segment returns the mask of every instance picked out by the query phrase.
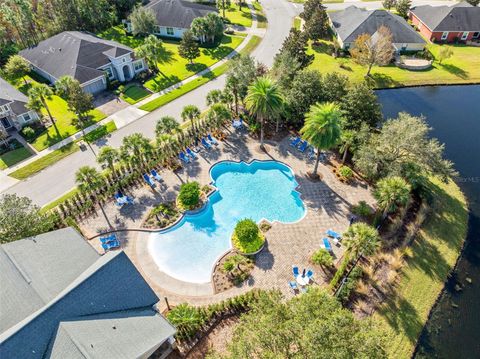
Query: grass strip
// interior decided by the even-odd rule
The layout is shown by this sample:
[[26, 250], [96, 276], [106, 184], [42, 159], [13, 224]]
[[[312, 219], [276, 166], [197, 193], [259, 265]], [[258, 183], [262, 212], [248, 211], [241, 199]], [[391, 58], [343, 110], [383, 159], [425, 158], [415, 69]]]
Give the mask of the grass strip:
[[83, 137], [87, 142], [92, 143], [99, 139], [116, 130], [117, 128], [114, 121], [112, 120], [105, 124], [100, 126], [94, 130], [90, 132]]
[[379, 324], [387, 333], [388, 351], [389, 357], [397, 359], [411, 358], [417, 340], [427, 320], [431, 309], [441, 292], [448, 275], [454, 267], [467, 234], [468, 224], [468, 212], [466, 200], [459, 187], [452, 181], [446, 184], [436, 179], [431, 179], [430, 187], [432, 191], [434, 200], [432, 211], [419, 232], [411, 248], [411, 253], [403, 270], [395, 294], [381, 307], [374, 317]]
[[41, 208], [42, 213], [50, 210], [58, 206], [59, 204], [64, 202], [71, 198], [77, 193], [79, 192], [78, 188], [75, 188], [60, 197]]
[[[199, 87], [213, 79], [221, 75], [227, 71], [229, 65], [228, 61], [213, 70], [169, 92], [141, 106], [139, 109], [150, 112], [160, 107], [165, 105], [183, 95]], [[257, 36], [252, 36], [247, 45], [238, 53], [243, 54], [247, 54], [253, 51], [257, 47], [261, 40], [261, 38]]]
[[37, 173], [71, 154], [79, 150], [79, 146], [75, 144], [70, 144], [65, 146], [60, 149], [56, 150], [41, 158], [11, 173], [9, 176], [21, 180], [25, 179]]
[[266, 28], [267, 26], [267, 22], [268, 22], [264, 12], [261, 4], [257, 1], [256, 1], [252, 3], [255, 10], [257, 18], [257, 28]]
[[293, 21], [293, 26], [295, 29], [300, 30], [301, 24], [301, 18], [299, 17], [295, 17]]

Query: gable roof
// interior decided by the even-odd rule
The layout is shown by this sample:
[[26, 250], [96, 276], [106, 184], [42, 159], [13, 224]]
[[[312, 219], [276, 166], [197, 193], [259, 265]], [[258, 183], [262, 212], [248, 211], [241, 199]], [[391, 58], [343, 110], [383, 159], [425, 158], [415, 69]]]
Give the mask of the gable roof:
[[328, 14], [337, 33], [344, 43], [352, 43], [359, 35], [367, 33], [372, 36], [376, 33], [381, 26], [385, 26], [390, 29], [393, 39], [393, 43], [425, 43], [425, 40], [412, 28], [408, 24], [403, 18], [384, 10], [366, 10], [352, 6], [348, 6], [345, 10], [331, 13]]
[[25, 106], [28, 101], [28, 99], [25, 95], [15, 88], [5, 80], [0, 77], [0, 105], [10, 104], [10, 107], [15, 114], [19, 115], [29, 111]]
[[102, 39], [86, 32], [74, 31], [65, 31], [40, 42], [35, 46], [23, 50], [18, 53], [33, 65], [57, 79], [62, 76], [67, 75], [71, 76], [78, 80], [81, 84], [99, 77], [103, 75], [103, 71], [97, 69], [109, 64], [111, 58], [115, 58], [133, 52], [131, 48], [112, 41]]
[[[153, 347], [152, 341], [159, 340], [154, 344], [159, 344], [174, 333], [174, 328], [152, 309], [159, 300], [123, 251], [110, 252], [100, 257], [80, 235], [70, 228], [0, 246], [0, 285], [2, 289], [2, 311], [0, 319], [2, 330], [0, 337], [0, 357], [7, 358], [29, 357], [33, 358], [56, 357], [77, 357], [94, 358], [117, 357], [137, 357]], [[135, 351], [135, 355], [124, 355], [105, 356], [111, 345], [115, 345], [120, 354]], [[137, 338], [142, 334], [151, 338], [137, 341], [135, 346], [123, 338], [127, 336]], [[150, 329], [155, 326], [156, 334], [147, 333], [140, 328], [143, 324]], [[105, 330], [109, 326], [116, 327], [121, 321], [123, 330]], [[7, 313], [6, 309], [20, 314]], [[4, 308], [4, 299], [8, 299]], [[98, 340], [105, 342], [101, 345]]]
[[174, 27], [188, 29], [195, 18], [206, 16], [209, 13], [218, 11], [215, 7], [182, 0], [156, 0], [146, 6], [146, 8], [153, 10], [157, 20], [157, 26]]
[[412, 7], [410, 11], [424, 24], [432, 31], [480, 31], [480, 7], [475, 7], [466, 2], [462, 2], [451, 6], [437, 6], [425, 5]]

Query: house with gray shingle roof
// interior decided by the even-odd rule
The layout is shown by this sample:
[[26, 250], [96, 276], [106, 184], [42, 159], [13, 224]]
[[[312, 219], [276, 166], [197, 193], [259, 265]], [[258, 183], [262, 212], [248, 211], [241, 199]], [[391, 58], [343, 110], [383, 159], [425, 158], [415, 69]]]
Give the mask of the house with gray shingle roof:
[[404, 19], [397, 15], [385, 10], [368, 10], [359, 8], [355, 6], [348, 6], [345, 10], [329, 13], [330, 25], [337, 38], [340, 45], [343, 49], [348, 50], [353, 44], [357, 37], [363, 34], [368, 34], [374, 37], [380, 27], [385, 26], [391, 31], [393, 39], [393, 46], [397, 52], [406, 51], [420, 51], [424, 49], [426, 42]]
[[53, 84], [61, 77], [67, 75], [77, 79], [85, 91], [94, 94], [105, 90], [107, 86], [107, 79], [123, 82], [130, 80], [138, 73], [147, 68], [144, 60], [135, 58], [133, 49], [113, 41], [106, 40], [89, 33], [77, 31], [65, 31], [42, 41], [35, 46], [22, 50], [19, 54], [28, 61], [36, 72]]
[[0, 353], [1, 359], [18, 358], [116, 358], [146, 358], [155, 352], [161, 359], [171, 353], [175, 329], [154, 307], [159, 299], [123, 251], [109, 252], [101, 256], [72, 228], [68, 228], [1, 245], [0, 250]]
[[[196, 3], [192, 1], [180, 0], [154, 0], [144, 7], [151, 10], [152, 10], [156, 19], [156, 24], [154, 28], [153, 34], [160, 36], [180, 39], [185, 31], [189, 29], [194, 19], [200, 17], [205, 17], [208, 13], [217, 12], [216, 8], [212, 6]], [[127, 31], [132, 32], [131, 24], [127, 21]]]
[[12, 130], [19, 130], [25, 126], [35, 121], [39, 120], [39, 116], [35, 111], [31, 110], [26, 107], [29, 98], [15, 88], [0, 76], [0, 132], [6, 133]]
[[419, 30], [422, 35], [430, 41], [449, 42], [480, 40], [480, 7], [475, 7], [466, 2], [461, 2], [451, 6], [437, 6], [425, 5], [412, 7], [409, 12], [409, 17], [412, 22]]

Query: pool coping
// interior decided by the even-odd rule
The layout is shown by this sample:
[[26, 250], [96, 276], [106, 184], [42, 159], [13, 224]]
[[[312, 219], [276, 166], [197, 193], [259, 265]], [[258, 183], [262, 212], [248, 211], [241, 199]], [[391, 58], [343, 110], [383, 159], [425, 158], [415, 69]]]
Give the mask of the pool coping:
[[[231, 242], [231, 237], [229, 240], [230, 248], [217, 257], [211, 269], [210, 277], [210, 281], [202, 283], [189, 282], [178, 279], [171, 276], [159, 268], [149, 250], [149, 244], [151, 235], [166, 232], [170, 230], [184, 219], [186, 215], [194, 216], [202, 213], [206, 210], [212, 195], [219, 191], [215, 185], [211, 172], [212, 168], [218, 164], [226, 162], [251, 165], [254, 162], [274, 162], [279, 163], [287, 167], [294, 177], [296, 184], [293, 191], [297, 193], [302, 201], [304, 212], [302, 217], [296, 221], [286, 223], [276, 220], [270, 221], [262, 217], [257, 223], [265, 221], [273, 225], [274, 223], [285, 224], [294, 224], [303, 220], [307, 216], [308, 206], [303, 202], [302, 193], [298, 190], [301, 186], [297, 180], [295, 172], [292, 167], [282, 161], [276, 160], [267, 160], [253, 159], [248, 161], [221, 160], [213, 164], [208, 171], [210, 178], [209, 185], [214, 189], [206, 197], [204, 204], [199, 208], [192, 210], [184, 210], [178, 219], [166, 227], [148, 232], [148, 236], [143, 240], [139, 241], [137, 236], [136, 254], [142, 258], [141, 263], [142, 268], [155, 283], [163, 289], [174, 294], [193, 297], [204, 296], [209, 296], [217, 294], [213, 280], [214, 273], [220, 261], [227, 255], [233, 251], [236, 251]], [[264, 249], [267, 239], [265, 238], [264, 244], [257, 254]], [[148, 257], [147, 261], [144, 266], [145, 257]], [[154, 268], [150, 268], [153, 264]]]

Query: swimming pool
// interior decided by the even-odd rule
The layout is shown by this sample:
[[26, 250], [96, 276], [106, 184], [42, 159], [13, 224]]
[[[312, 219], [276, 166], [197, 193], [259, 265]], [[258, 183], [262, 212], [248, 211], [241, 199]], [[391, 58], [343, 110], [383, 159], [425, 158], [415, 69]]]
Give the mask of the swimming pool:
[[295, 189], [298, 185], [291, 169], [285, 164], [275, 161], [255, 161], [250, 163], [225, 161], [215, 164], [210, 170], [212, 184], [218, 189], [209, 198], [208, 203], [200, 213], [185, 216], [174, 226], [166, 230], [151, 234], [148, 243], [149, 252], [159, 269], [172, 277], [183, 281], [195, 283], [210, 283], [212, 270], [218, 258], [231, 248], [230, 237], [237, 222], [244, 218], [250, 218], [257, 222], [263, 219], [285, 223], [296, 222], [303, 218], [306, 210], [299, 193]]

